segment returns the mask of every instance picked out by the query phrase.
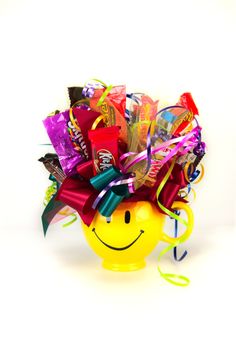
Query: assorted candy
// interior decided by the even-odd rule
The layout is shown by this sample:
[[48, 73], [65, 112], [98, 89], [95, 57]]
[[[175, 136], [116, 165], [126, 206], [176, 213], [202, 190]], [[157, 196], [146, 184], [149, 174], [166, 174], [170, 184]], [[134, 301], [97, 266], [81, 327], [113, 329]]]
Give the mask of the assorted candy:
[[[56, 181], [57, 188], [52, 193], [43, 215], [44, 230], [46, 231], [49, 224], [57, 213], [67, 206], [79, 214], [85, 224], [90, 225], [97, 210], [105, 217], [110, 217], [120, 202], [136, 200], [146, 200], [151, 202], [163, 213], [170, 214], [164, 210], [171, 210], [172, 202], [181, 200], [187, 202], [187, 196], [191, 190], [190, 183], [199, 181], [203, 170], [200, 163], [205, 153], [205, 144], [201, 138], [201, 128], [197, 120], [198, 116], [198, 110], [190, 93], [182, 94], [176, 104], [161, 108], [161, 102], [154, 100], [144, 93], [126, 93], [125, 85], [113, 86], [106, 86], [102, 81], [93, 80], [82, 87], [68, 87], [70, 107], [65, 111], [49, 115], [43, 122], [56, 154], [48, 154], [40, 159]], [[166, 181], [166, 176], [171, 167], [171, 172]]]

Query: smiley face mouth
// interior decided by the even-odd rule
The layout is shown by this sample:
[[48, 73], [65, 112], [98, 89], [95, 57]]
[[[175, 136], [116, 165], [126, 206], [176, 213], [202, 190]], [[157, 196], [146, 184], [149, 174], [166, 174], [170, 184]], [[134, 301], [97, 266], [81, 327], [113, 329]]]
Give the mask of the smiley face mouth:
[[101, 243], [107, 247], [113, 250], [120, 251], [126, 250], [127, 249], [131, 247], [141, 236], [144, 232], [143, 230], [140, 230], [140, 232], [139, 236], [135, 239], [129, 244], [123, 247], [114, 247], [106, 243], [100, 238], [96, 232], [95, 228], [93, 228], [92, 231]]

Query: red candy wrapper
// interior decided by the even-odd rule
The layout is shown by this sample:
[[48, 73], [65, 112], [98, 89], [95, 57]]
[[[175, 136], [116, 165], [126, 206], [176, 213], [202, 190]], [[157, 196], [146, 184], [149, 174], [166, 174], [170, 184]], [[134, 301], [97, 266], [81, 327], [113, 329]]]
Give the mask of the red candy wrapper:
[[111, 90], [108, 95], [108, 97], [110, 101], [120, 113], [123, 117], [125, 115], [126, 103], [126, 87], [123, 85], [119, 85], [121, 86], [114, 86]]
[[176, 108], [172, 110], [172, 113], [177, 115], [178, 117], [174, 123], [172, 131], [173, 136], [177, 136], [182, 133], [189, 124], [193, 121], [194, 117], [194, 115], [198, 115], [199, 113], [191, 94], [191, 93], [186, 92], [188, 93], [183, 93], [180, 97], [178, 102], [177, 105], [180, 105], [187, 109], [186, 110], [186, 111], [179, 114], [178, 110], [180, 108]]
[[94, 175], [95, 175], [114, 165], [117, 165], [118, 159], [118, 144], [119, 126], [113, 126], [106, 128], [99, 128], [95, 130], [91, 130], [88, 132], [88, 136], [91, 142], [93, 165]]
[[175, 115], [176, 115], [176, 119], [173, 123], [173, 125], [171, 131], [172, 135], [176, 137], [184, 131], [187, 126], [193, 121], [194, 117], [193, 113], [191, 111], [187, 110], [184, 111], [180, 108], [175, 108], [170, 111]]
[[193, 115], [199, 115], [199, 113], [195, 103], [192, 97], [191, 93], [188, 93], [188, 92], [181, 95], [178, 103], [176, 104], [179, 104], [183, 106], [187, 109], [193, 113]]
[[121, 128], [119, 132], [119, 138], [123, 143], [127, 144], [128, 135], [127, 128], [127, 124], [125, 118], [126, 91], [124, 86], [116, 86], [108, 94], [104, 100], [101, 105], [98, 105], [99, 100], [105, 89], [96, 89], [93, 96], [90, 100], [90, 108], [101, 113], [104, 117], [104, 121], [106, 126], [110, 127], [111, 126], [118, 126]]

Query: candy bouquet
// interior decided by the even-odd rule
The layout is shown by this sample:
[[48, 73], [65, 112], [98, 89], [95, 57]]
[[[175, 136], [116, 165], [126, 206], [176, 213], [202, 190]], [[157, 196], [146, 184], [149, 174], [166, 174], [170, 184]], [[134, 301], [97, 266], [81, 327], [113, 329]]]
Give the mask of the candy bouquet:
[[[83, 87], [68, 87], [70, 106], [65, 112], [56, 111], [48, 116], [43, 122], [56, 153], [49, 153], [40, 159], [50, 173], [49, 178], [52, 183], [47, 190], [45, 198], [45, 209], [42, 216], [43, 227], [45, 235], [49, 225], [66, 217], [70, 220], [63, 226], [68, 225], [75, 221], [79, 215], [86, 238], [90, 246], [103, 260], [103, 267], [117, 271], [127, 271], [136, 270], [145, 266], [145, 258], [155, 247], [159, 241], [166, 241], [170, 245], [160, 253], [159, 258], [173, 248], [175, 260], [181, 260], [186, 254], [177, 258], [176, 247], [188, 238], [193, 229], [193, 214], [188, 204], [189, 196], [193, 191], [192, 184], [200, 181], [203, 175], [203, 167], [201, 161], [205, 153], [205, 144], [201, 138], [201, 128], [197, 120], [198, 110], [190, 93], [183, 93], [176, 104], [161, 108], [159, 101], [155, 101], [143, 93], [133, 93], [127, 94], [125, 86], [106, 86], [102, 81], [92, 80]], [[170, 282], [185, 286], [189, 281], [186, 277], [163, 273], [159, 266], [159, 273]], [[163, 230], [165, 215], [175, 220], [175, 237], [169, 237]], [[178, 237], [178, 221], [186, 226], [185, 233]], [[179, 214], [182, 209], [187, 215], [187, 220]]]

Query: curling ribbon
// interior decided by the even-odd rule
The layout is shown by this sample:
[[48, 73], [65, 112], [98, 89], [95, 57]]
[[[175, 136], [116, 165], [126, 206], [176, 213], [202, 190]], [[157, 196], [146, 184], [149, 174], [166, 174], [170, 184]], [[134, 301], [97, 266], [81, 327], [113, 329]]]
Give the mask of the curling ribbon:
[[96, 211], [92, 209], [92, 205], [97, 195], [96, 190], [90, 185], [88, 181], [84, 180], [76, 179], [69, 177], [63, 181], [57, 195], [56, 199], [68, 205], [74, 209], [78, 212], [83, 222], [88, 225], [91, 223], [96, 212]]
[[[84, 91], [84, 95], [90, 94], [90, 98], [89, 96], [90, 99], [94, 93], [95, 89], [99, 82], [105, 89], [105, 90], [102, 94], [97, 103], [97, 106], [101, 106], [103, 103], [105, 99], [111, 90], [112, 90], [113, 86], [114, 85], [111, 85], [107, 86], [104, 82], [98, 79], [94, 78], [92, 80], [88, 81], [85, 83], [83, 93]], [[87, 92], [85, 94], [85, 87], [89, 91], [90, 88], [90, 91], [94, 90], [93, 91], [93, 92]], [[98, 83], [92, 84], [90, 82], [90, 81], [93, 81]]]
[[95, 210], [99, 203], [98, 211], [105, 217], [110, 217], [113, 212], [120, 203], [125, 197], [129, 197], [129, 193], [127, 185], [123, 184], [123, 186], [120, 182], [122, 179], [122, 174], [116, 167], [112, 166], [99, 174], [90, 179], [90, 182], [96, 190], [100, 191], [100, 193], [94, 202], [92, 206]]
[[[157, 183], [153, 189], [142, 187], [137, 190], [135, 194], [130, 195], [128, 186], [134, 182], [135, 178], [133, 174], [123, 174], [114, 166], [93, 177], [93, 161], [91, 160], [77, 166], [77, 171], [80, 177], [75, 178], [67, 177], [61, 185], [58, 192], [46, 208], [43, 215], [43, 220], [45, 233], [49, 225], [56, 213], [61, 211], [67, 205], [76, 210], [79, 214], [82, 220], [86, 225], [90, 225], [95, 215], [97, 207], [100, 213], [107, 217], [112, 213], [121, 201], [126, 199], [131, 196], [131, 199], [139, 201], [144, 200], [152, 202], [158, 207], [160, 211], [166, 213], [166, 209], [172, 205], [173, 201], [178, 200], [178, 195], [179, 189], [186, 186], [183, 175], [178, 165], [175, 166], [168, 180], [159, 192], [158, 198], [161, 197], [159, 202], [163, 207], [163, 211], [158, 205], [156, 201], [156, 191], [155, 191], [169, 169], [168, 164], [164, 165], [158, 176]], [[58, 203], [60, 200], [62, 204]]]
[[168, 209], [164, 206], [163, 206], [159, 200], [159, 196], [163, 188], [170, 176], [175, 164], [177, 157], [175, 157], [172, 162], [170, 167], [168, 171], [158, 187], [157, 191], [156, 192], [157, 201], [158, 205], [164, 212], [165, 213], [171, 217], [177, 220], [186, 226], [188, 225], [186, 221], [173, 212]]
[[[163, 143], [159, 146], [154, 148], [151, 148], [151, 155], [155, 154], [165, 148], [169, 146], [178, 142], [178, 143], [171, 151], [161, 162], [163, 164], [165, 163], [175, 154], [183, 147], [186, 142], [192, 142], [192, 146], [196, 144], [196, 139], [195, 134], [199, 132], [199, 128], [197, 127], [196, 127], [189, 133], [184, 137], [178, 137], [170, 140]], [[119, 160], [122, 171], [125, 173], [129, 170], [128, 169], [137, 163], [145, 159], [147, 155], [147, 151], [145, 150], [137, 154], [133, 152], [129, 152], [122, 155]], [[133, 159], [129, 162], [123, 167], [121, 164], [122, 161], [132, 155], [136, 155], [134, 159]]]
[[63, 182], [57, 194], [56, 199], [59, 200], [73, 208], [78, 212], [82, 220], [86, 225], [90, 225], [95, 215], [97, 206], [98, 206], [98, 210], [104, 217], [109, 217], [118, 205], [125, 197], [129, 197], [129, 193], [127, 185], [130, 180], [123, 176], [117, 168], [113, 166], [107, 169], [96, 176], [92, 176], [93, 172], [92, 169], [93, 161], [88, 161], [77, 167], [78, 172], [84, 179], [84, 180], [67, 177]]
[[104, 101], [106, 97], [109, 93], [113, 87], [111, 84], [110, 86], [108, 86], [101, 96], [97, 103], [97, 106], [101, 106]]
[[47, 189], [45, 194], [44, 203], [45, 207], [48, 204], [53, 196], [57, 191], [59, 187], [59, 184], [56, 179], [51, 173], [49, 176], [49, 180], [53, 181], [52, 182], [52, 183]]
[[106, 83], [105, 83], [99, 79], [95, 78], [93, 78], [85, 82], [84, 87], [86, 87], [89, 83], [90, 85], [91, 80], [92, 81], [99, 83], [104, 87], [107, 88], [107, 87]]
[[[185, 250], [183, 254], [178, 259], [177, 252], [177, 247], [174, 247], [173, 251], [174, 259], [179, 262], [183, 260], [186, 256], [187, 255], [187, 251]], [[174, 236], [176, 239], [178, 235], [178, 222], [175, 218], [174, 223], [175, 223]], [[180, 215], [180, 211], [176, 210], [175, 213], [178, 215]]]
[[[77, 213], [73, 213], [69, 215], [68, 215], [64, 213], [65, 216], [67, 217], [71, 216], [72, 218], [71, 220], [63, 224], [62, 227], [67, 227], [74, 223], [78, 218], [76, 214]], [[63, 211], [60, 211], [60, 214], [63, 214]]]
[[50, 175], [48, 179], [52, 181], [52, 185], [47, 188], [45, 197], [44, 201], [44, 205], [46, 206], [42, 216], [42, 220], [44, 232], [45, 236], [49, 225], [52, 221], [56, 214], [58, 214], [63, 216], [65, 216], [60, 218], [60, 219], [71, 216], [73, 218], [68, 222], [65, 223], [61, 226], [65, 227], [69, 226], [77, 220], [77, 216], [75, 213], [66, 211], [66, 209], [68, 209], [65, 204], [61, 203], [58, 203], [55, 199], [59, 188], [59, 184], [55, 177], [51, 174]]
[[103, 120], [104, 120], [104, 116], [103, 115], [99, 115], [101, 116], [98, 116], [98, 119], [97, 117], [93, 123], [92, 128], [91, 126], [91, 130], [95, 130], [99, 123]]
[[[54, 211], [58, 210], [58, 204], [55, 205], [56, 200], [63, 202], [63, 206], [68, 205], [74, 209], [79, 213], [82, 220], [85, 224], [90, 225], [96, 212], [97, 205], [100, 213], [105, 217], [109, 217], [123, 199], [130, 197], [129, 188], [135, 180], [133, 173], [125, 174], [116, 169], [118, 168], [112, 167], [93, 177], [92, 164], [91, 160], [77, 167], [77, 171], [83, 178], [83, 180], [68, 177], [63, 182], [56, 196], [53, 200], [54, 204]], [[159, 179], [159, 186], [156, 194], [157, 200], [157, 206], [165, 213], [185, 224], [187, 223], [168, 209], [168, 208], [176, 198], [180, 187], [182, 185], [182, 181], [173, 180], [172, 182], [167, 180], [172, 172], [174, 165], [173, 165], [163, 180]], [[146, 191], [146, 200], [154, 201], [152, 194], [147, 194], [147, 188]], [[162, 198], [166, 207], [159, 201], [159, 195], [164, 187]], [[167, 201], [165, 190], [169, 190], [169, 196]], [[144, 152], [149, 159], [149, 148]], [[172, 195], [170, 198], [170, 190]], [[51, 218], [53, 217], [49, 217], [49, 223]]]
[[[157, 202], [160, 208], [167, 214], [176, 220], [179, 221], [188, 227], [188, 223], [183, 219], [179, 217], [179, 216], [162, 205], [158, 199], [161, 191], [170, 176], [175, 164], [177, 156], [173, 160], [169, 169], [159, 186], [157, 190]], [[164, 273], [161, 269], [159, 264], [158, 266], [158, 270], [161, 276], [167, 281], [175, 285], [180, 286], [185, 286], [189, 285], [190, 281], [186, 276], [168, 273]], [[180, 240], [176, 240], [175, 243], [168, 246], [162, 250], [158, 256], [158, 262], [160, 262], [161, 258], [169, 251], [173, 249], [185, 241], [185, 237]]]
[[[190, 283], [190, 279], [187, 277], [186, 276], [169, 273], [163, 273], [161, 269], [159, 264], [158, 266], [158, 270], [161, 276], [167, 281], [177, 286], [188, 286]], [[167, 247], [161, 251], [158, 257], [158, 262], [160, 262], [161, 258], [168, 252], [178, 245], [178, 244], [174, 245], [171, 245]]]

